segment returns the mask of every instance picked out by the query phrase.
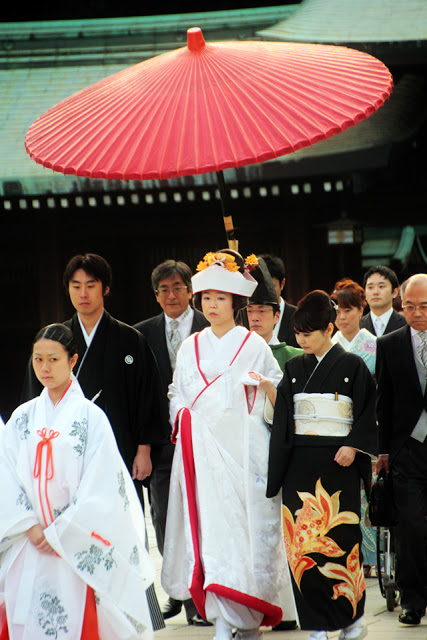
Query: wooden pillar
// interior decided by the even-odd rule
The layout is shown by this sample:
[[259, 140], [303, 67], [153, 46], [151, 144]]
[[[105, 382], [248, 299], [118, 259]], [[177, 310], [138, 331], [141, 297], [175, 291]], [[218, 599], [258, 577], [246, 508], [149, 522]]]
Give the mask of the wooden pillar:
[[62, 261], [60, 235], [61, 231], [60, 217], [63, 212], [48, 212], [43, 216], [43, 220], [38, 229], [36, 242], [38, 267], [39, 309], [39, 328], [54, 322], [63, 322], [64, 318], [62, 287], [62, 278], [64, 266]]
[[302, 204], [295, 202], [283, 218], [283, 225], [282, 230], [286, 272], [286, 282], [284, 295], [286, 300], [292, 304], [296, 304], [310, 289], [309, 233], [310, 225]]

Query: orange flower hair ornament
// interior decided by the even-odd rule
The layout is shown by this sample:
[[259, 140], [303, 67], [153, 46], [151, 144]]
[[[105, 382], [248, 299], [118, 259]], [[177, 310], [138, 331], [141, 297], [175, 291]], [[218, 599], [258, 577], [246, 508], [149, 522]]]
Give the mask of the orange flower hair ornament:
[[258, 259], [255, 255], [256, 254], [251, 254], [245, 259], [244, 264], [244, 266], [246, 270], [251, 271], [255, 269], [258, 265], [259, 264]]
[[[236, 262], [234, 256], [225, 253], [217, 252], [208, 252], [198, 264], [196, 270], [201, 271], [214, 265], [221, 266], [232, 272], [235, 272], [239, 271], [239, 267]], [[258, 258], [253, 254], [252, 254], [246, 258], [244, 262], [244, 266], [245, 270], [250, 271], [254, 269], [258, 264]]]
[[228, 271], [235, 272], [239, 270], [239, 268], [235, 260], [234, 256], [227, 254], [219, 252], [208, 252], [200, 262], [197, 266], [197, 271], [201, 271], [205, 269], [214, 265], [222, 266], [228, 270]]

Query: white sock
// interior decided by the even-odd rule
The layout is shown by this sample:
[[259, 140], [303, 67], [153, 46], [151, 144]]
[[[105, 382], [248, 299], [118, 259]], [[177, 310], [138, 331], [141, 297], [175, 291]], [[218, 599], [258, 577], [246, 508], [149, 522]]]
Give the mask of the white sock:
[[349, 640], [366, 637], [367, 633], [367, 629], [364, 626], [363, 616], [354, 622], [343, 630], [343, 634], [347, 640]]
[[359, 627], [363, 626], [363, 617], [362, 617], [358, 619], [350, 625], [345, 628], [346, 631], [352, 631], [350, 630], [361, 628]]
[[254, 628], [256, 629], [246, 630], [238, 630], [237, 633], [236, 638], [239, 640], [258, 640], [262, 635], [259, 630], [259, 628]]
[[328, 636], [326, 631], [322, 630], [318, 631], [311, 631], [311, 633], [309, 637], [309, 640], [328, 640]]

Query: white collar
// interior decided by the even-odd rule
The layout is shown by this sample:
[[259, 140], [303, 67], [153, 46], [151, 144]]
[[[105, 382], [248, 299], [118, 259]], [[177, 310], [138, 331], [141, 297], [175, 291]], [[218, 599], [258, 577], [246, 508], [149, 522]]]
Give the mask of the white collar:
[[335, 345], [332, 345], [323, 355], [319, 356], [315, 355], [315, 356], [317, 360], [319, 364], [329, 352]]
[[273, 336], [278, 336], [279, 331], [284, 313], [285, 305], [285, 301], [281, 296], [280, 301], [280, 315], [279, 320], [275, 326], [273, 330]]
[[371, 319], [375, 327], [376, 322], [380, 320], [384, 323], [384, 328], [386, 327], [390, 319], [393, 312], [393, 307], [390, 308], [390, 309], [383, 314], [379, 316], [375, 315], [372, 311], [370, 311], [371, 315]]
[[172, 320], [176, 320], [179, 324], [180, 323], [187, 318], [191, 313], [192, 309], [189, 304], [186, 309], [181, 315], [176, 318], [172, 318], [165, 313], [164, 314], [165, 320], [168, 328]]
[[103, 310], [96, 324], [89, 335], [86, 330], [78, 313], [77, 314], [83, 336], [85, 340], [87, 347], [89, 347], [94, 337], [99, 324], [103, 316], [104, 312], [104, 310]]

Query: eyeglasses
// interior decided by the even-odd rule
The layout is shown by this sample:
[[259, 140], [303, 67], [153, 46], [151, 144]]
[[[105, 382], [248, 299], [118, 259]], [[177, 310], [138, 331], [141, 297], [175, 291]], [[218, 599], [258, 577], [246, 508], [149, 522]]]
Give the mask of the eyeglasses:
[[403, 310], [408, 313], [413, 313], [416, 309], [420, 309], [418, 310], [423, 313], [427, 313], [427, 303], [422, 303], [419, 305], [415, 305], [409, 304], [401, 306]]
[[171, 288], [164, 286], [162, 286], [155, 290], [156, 295], [163, 296], [168, 296], [172, 291], [173, 295], [177, 296], [182, 293], [182, 292], [188, 288], [187, 285], [180, 285]]

